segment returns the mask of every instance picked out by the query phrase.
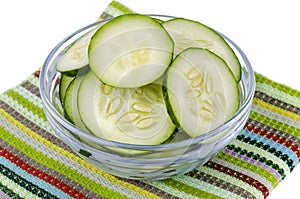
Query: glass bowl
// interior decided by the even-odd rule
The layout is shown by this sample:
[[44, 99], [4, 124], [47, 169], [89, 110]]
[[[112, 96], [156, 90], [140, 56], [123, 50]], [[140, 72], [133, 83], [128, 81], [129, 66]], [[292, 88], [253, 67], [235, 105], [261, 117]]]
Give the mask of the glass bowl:
[[[76, 40], [88, 32], [98, 27], [107, 20], [103, 20], [89, 25], [73, 33], [60, 42], [50, 53], [46, 59], [40, 74], [40, 91], [44, 107], [45, 114], [50, 125], [58, 136], [68, 145], [72, 148], [74, 152], [83, 159], [102, 170], [116, 176], [134, 179], [162, 179], [169, 178], [173, 176], [186, 173], [204, 164], [235, 139], [244, 126], [250, 113], [251, 105], [255, 89], [255, 79], [253, 70], [246, 56], [238, 46], [226, 36], [220, 33], [233, 49], [237, 56], [242, 66], [241, 75], [241, 79], [239, 83], [240, 95], [240, 108], [232, 118], [222, 125], [212, 130], [206, 134], [193, 138], [181, 137], [182, 133], [178, 133], [176, 137], [169, 143], [158, 145], [138, 145], [119, 143], [99, 138], [88, 132], [81, 130], [65, 119], [62, 113], [62, 107], [59, 97], [59, 83], [61, 75], [56, 69], [56, 62], [61, 53]], [[150, 15], [165, 20], [173, 17], [157, 15]], [[124, 150], [131, 153], [121, 153]]]

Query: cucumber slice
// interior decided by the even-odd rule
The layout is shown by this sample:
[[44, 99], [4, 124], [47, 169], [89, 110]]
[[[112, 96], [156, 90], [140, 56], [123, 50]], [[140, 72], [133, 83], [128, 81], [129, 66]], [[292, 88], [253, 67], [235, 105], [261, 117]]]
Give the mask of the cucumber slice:
[[62, 74], [61, 76], [59, 88], [59, 94], [60, 100], [63, 104], [65, 96], [65, 95], [68, 88], [70, 84], [75, 77], [67, 76], [69, 75]]
[[161, 24], [165, 22], [161, 19], [155, 18], [154, 19]]
[[162, 93], [161, 85], [156, 84], [152, 84], [135, 89], [127, 89], [112, 87], [104, 84], [91, 72], [86, 75], [80, 86], [78, 96], [78, 107], [81, 118], [85, 125], [92, 133], [101, 138], [109, 140], [123, 143], [145, 145], [154, 145], [163, 143], [173, 134], [175, 127], [167, 112]]
[[67, 117], [74, 125], [83, 130], [87, 130], [87, 129], [82, 121], [80, 116], [79, 114], [77, 102], [78, 91], [81, 83], [85, 76], [79, 76], [81, 77], [76, 77], [70, 84], [66, 92], [65, 98], [64, 101], [64, 107], [65, 113]]
[[88, 55], [87, 55], [89, 43], [90, 43], [90, 39], [97, 29], [95, 29], [90, 31], [81, 37], [69, 46], [62, 54], [59, 60], [57, 61], [56, 68], [59, 72], [63, 73], [69, 76], [75, 76], [80, 68], [82, 68], [88, 65]]
[[191, 137], [199, 136], [206, 133], [222, 124], [235, 114], [239, 107], [239, 90], [238, 85], [231, 71], [225, 62], [218, 56], [207, 49], [195, 48], [188, 48], [179, 54], [174, 60], [166, 74], [165, 81], [165, 98], [167, 102], [170, 114], [175, 121], [177, 125]]
[[148, 16], [137, 14], [126, 14], [117, 17], [108, 22], [98, 29], [98, 30], [93, 36], [90, 43], [88, 52], [90, 68], [100, 80], [106, 84], [114, 87], [131, 88], [143, 86], [153, 82], [163, 74], [172, 60], [173, 54], [173, 49], [174, 45], [172, 40], [166, 31], [158, 21]]
[[234, 75], [236, 80], [239, 81], [241, 77], [241, 66], [237, 57], [232, 49], [220, 34], [219, 34], [214, 30], [209, 27], [204, 25], [199, 22], [190, 20], [182, 18], [172, 19], [167, 21], [163, 23], [164, 28], [166, 29], [174, 41], [175, 43], [174, 52], [175, 56], [185, 49], [191, 47], [196, 47], [205, 48], [213, 52], [222, 58], [227, 63]]
[[63, 73], [62, 72], [61, 76], [59, 88], [59, 95], [61, 103], [64, 103], [65, 95], [68, 88], [72, 81], [77, 77], [82, 76], [86, 74], [90, 71], [89, 65], [87, 65], [77, 70], [76, 75], [72, 76], [67, 75], [69, 74]]

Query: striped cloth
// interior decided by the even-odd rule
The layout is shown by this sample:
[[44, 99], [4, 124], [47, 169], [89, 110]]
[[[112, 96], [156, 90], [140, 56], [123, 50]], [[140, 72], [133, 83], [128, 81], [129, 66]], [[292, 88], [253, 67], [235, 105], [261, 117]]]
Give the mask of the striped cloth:
[[[81, 198], [114, 198], [118, 199], [127, 198], [185, 198], [266, 198], [269, 194], [298, 164], [300, 156], [300, 92], [270, 80], [261, 75], [256, 74], [257, 87], [249, 120], [234, 142], [229, 145], [214, 158], [203, 166], [187, 174], [160, 181], [142, 181], [125, 179], [113, 176], [104, 172], [76, 156], [69, 147], [56, 136], [46, 121], [39, 92], [39, 72], [37, 71], [19, 85], [0, 95], [0, 198]], [[104, 18], [130, 12], [130, 10], [117, 2], [112, 2], [101, 17]]]

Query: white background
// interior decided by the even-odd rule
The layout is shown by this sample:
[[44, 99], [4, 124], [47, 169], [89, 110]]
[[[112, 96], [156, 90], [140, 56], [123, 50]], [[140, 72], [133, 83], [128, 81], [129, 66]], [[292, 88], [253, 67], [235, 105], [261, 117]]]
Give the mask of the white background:
[[[231, 38], [241, 47], [248, 57], [255, 71], [260, 73], [278, 82], [283, 83], [300, 91], [299, 71], [300, 65], [299, 58], [300, 34], [299, 23], [300, 15], [298, 2], [290, 0], [283, 1], [275, 0], [253, 0], [249, 1], [231, 0], [221, 0], [199, 1], [183, 0], [179, 1], [169, 0], [134, 0], [119, 0], [124, 4], [141, 13], [162, 14], [184, 17], [197, 20], [220, 31]], [[28, 0], [0, 1], [0, 93], [16, 85], [41, 66], [50, 50], [62, 39], [79, 28], [95, 21], [110, 0]], [[290, 198], [297, 198], [299, 192], [300, 170], [299, 165], [273, 192], [269, 198], [275, 199]]]

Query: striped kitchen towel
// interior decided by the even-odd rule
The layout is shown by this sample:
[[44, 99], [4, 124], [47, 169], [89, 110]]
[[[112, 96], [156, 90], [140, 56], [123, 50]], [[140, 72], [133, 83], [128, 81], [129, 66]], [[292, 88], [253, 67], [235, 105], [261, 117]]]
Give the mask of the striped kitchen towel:
[[[256, 90], [251, 113], [249, 119], [237, 138], [214, 158], [203, 166], [187, 174], [160, 181], [144, 181], [125, 179], [108, 174], [81, 159], [62, 141], [57, 137], [48, 124], [44, 115], [39, 90], [39, 72], [38, 70], [20, 84], [0, 95], [0, 198], [107, 198], [114, 198], [118, 199], [125, 198], [210, 198], [214, 199], [219, 198], [266, 198], [269, 194], [295, 167], [299, 163], [300, 153], [300, 92], [281, 84], [275, 82], [259, 74], [256, 74]], [[100, 17], [105, 18], [131, 12], [128, 8], [114, 0]]]

